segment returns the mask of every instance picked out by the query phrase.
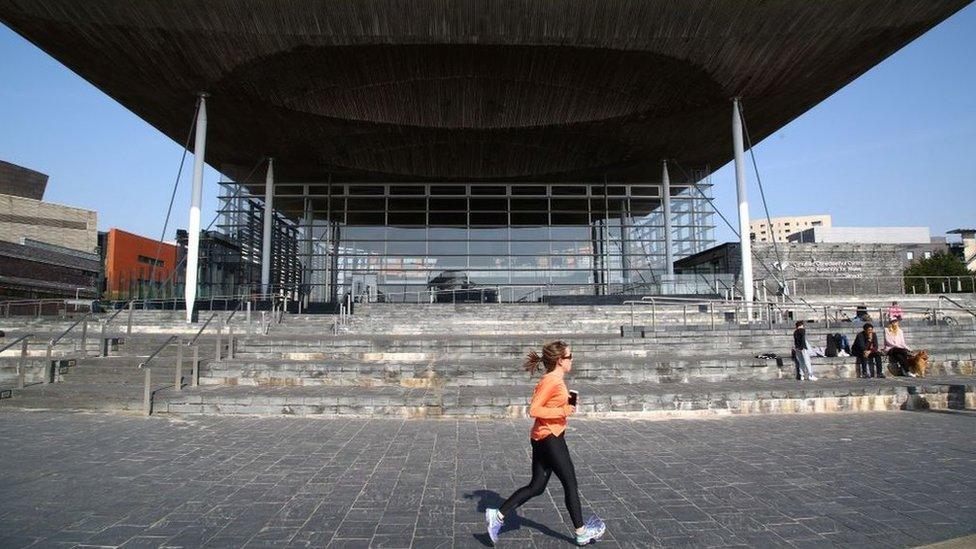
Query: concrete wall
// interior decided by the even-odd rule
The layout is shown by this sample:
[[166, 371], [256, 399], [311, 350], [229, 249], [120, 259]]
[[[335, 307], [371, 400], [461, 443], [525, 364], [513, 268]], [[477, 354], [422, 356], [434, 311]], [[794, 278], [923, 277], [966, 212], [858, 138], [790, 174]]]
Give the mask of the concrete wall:
[[850, 243], [873, 244], [881, 243], [888, 244], [927, 244], [931, 242], [930, 231], [928, 227], [814, 227], [789, 236], [789, 240], [807, 243]]
[[0, 160], [0, 194], [17, 196], [42, 201], [48, 179], [48, 175]]
[[9, 195], [0, 195], [0, 240], [15, 243], [21, 243], [21, 239], [25, 238], [86, 252], [95, 252], [97, 245], [97, 213], [89, 210], [42, 202], [38, 200]]

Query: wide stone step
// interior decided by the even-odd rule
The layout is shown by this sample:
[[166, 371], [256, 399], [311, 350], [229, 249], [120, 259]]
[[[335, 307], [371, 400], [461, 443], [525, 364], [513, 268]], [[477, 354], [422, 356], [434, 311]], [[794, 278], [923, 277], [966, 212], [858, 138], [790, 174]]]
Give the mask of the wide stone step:
[[[262, 360], [240, 359], [209, 363], [201, 369], [201, 384], [284, 386], [368, 386], [397, 385], [409, 387], [444, 386], [486, 386], [512, 384], [531, 386], [537, 381], [521, 369], [520, 361], [483, 358], [421, 361], [368, 361], [341, 359], [324, 361]], [[734, 358], [709, 356], [689, 359], [657, 356], [645, 358], [627, 357], [581, 361], [574, 364], [573, 377], [577, 381], [598, 384], [633, 383], [672, 383], [791, 379], [796, 375], [792, 360], [763, 360], [752, 357]], [[973, 361], [960, 354], [941, 354], [930, 359], [929, 375], [973, 375]], [[813, 359], [813, 372], [819, 377], [830, 379], [856, 378], [854, 358], [820, 358]]]
[[[823, 380], [815, 382], [786, 381], [705, 383], [676, 385], [654, 384], [592, 384], [569, 382], [581, 394], [579, 412], [581, 416], [602, 417], [610, 416], [637, 417], [766, 413], [794, 413], [897, 410], [903, 407], [976, 407], [973, 391], [976, 378], [968, 376], [924, 379], [846, 380]], [[530, 391], [523, 385], [478, 387], [248, 387], [207, 386], [179, 391], [163, 390], [157, 393], [155, 409], [158, 413], [233, 415], [353, 416], [367, 417], [378, 416], [445, 418], [473, 417], [478, 418], [522, 417], [526, 415]]]

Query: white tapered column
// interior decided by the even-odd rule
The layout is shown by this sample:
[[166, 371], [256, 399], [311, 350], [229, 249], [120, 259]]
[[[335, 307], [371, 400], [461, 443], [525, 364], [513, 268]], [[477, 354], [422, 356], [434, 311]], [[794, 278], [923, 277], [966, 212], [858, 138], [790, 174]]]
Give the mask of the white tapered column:
[[750, 219], [745, 177], [743, 135], [743, 131], [738, 98], [733, 98], [732, 127], [735, 171], [738, 205], [742, 284], [743, 298], [746, 303], [750, 303], [754, 300], [752, 255], [749, 223]]
[[266, 294], [270, 292], [270, 275], [271, 261], [273, 217], [274, 213], [273, 204], [274, 191], [273, 158], [269, 158], [266, 179], [264, 222], [263, 227], [262, 246], [261, 275], [262, 293]]
[[669, 277], [673, 277], [674, 273], [673, 241], [672, 228], [672, 221], [669, 174], [667, 160], [662, 160], [662, 188], [665, 246], [666, 273]]
[[207, 123], [206, 104], [207, 94], [203, 93], [200, 97], [200, 103], [197, 115], [194, 151], [194, 163], [188, 229], [188, 238], [185, 283], [185, 296], [187, 321], [192, 323], [197, 291], [197, 284], [200, 232], [200, 222], [202, 197], [203, 175], [205, 156]]

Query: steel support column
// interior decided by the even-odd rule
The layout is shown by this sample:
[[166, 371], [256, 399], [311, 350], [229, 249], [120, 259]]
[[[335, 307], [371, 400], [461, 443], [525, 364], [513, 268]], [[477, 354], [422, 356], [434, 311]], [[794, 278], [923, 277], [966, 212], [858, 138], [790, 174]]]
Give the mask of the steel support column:
[[744, 301], [750, 305], [754, 298], [752, 254], [749, 223], [750, 223], [749, 209], [746, 186], [744, 160], [743, 131], [741, 118], [739, 98], [733, 98], [732, 127], [736, 184], [738, 204], [742, 288]]
[[262, 243], [261, 270], [261, 279], [262, 293], [266, 294], [270, 293], [270, 273], [273, 235], [272, 232], [274, 211], [273, 206], [274, 189], [273, 158], [269, 158], [266, 177], [263, 224]]
[[194, 163], [188, 229], [188, 236], [184, 298], [186, 305], [187, 322], [193, 322], [197, 288], [198, 265], [200, 234], [200, 221], [202, 197], [203, 176], [205, 157], [207, 124], [206, 103], [207, 94], [201, 92], [199, 107], [197, 114], [194, 150]]
[[674, 268], [672, 224], [672, 217], [670, 193], [670, 184], [667, 160], [662, 160], [662, 200], [664, 221], [666, 274], [669, 278], [674, 276]]

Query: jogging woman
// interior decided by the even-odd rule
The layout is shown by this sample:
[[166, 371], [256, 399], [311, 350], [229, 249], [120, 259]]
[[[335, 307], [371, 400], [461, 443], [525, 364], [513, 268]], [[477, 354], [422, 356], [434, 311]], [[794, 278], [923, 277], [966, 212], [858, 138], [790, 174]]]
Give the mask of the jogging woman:
[[506, 517], [528, 500], [544, 492], [550, 476], [554, 472], [563, 485], [566, 505], [575, 529], [575, 537], [577, 545], [585, 545], [597, 540], [605, 533], [605, 523], [595, 516], [583, 523], [575, 471], [565, 439], [567, 417], [575, 413], [576, 407], [569, 404], [569, 394], [564, 379], [565, 374], [571, 371], [573, 356], [568, 345], [560, 340], [544, 345], [542, 357], [534, 351], [530, 352], [523, 366], [530, 374], [534, 374], [541, 362], [547, 372], [535, 387], [528, 414], [535, 419], [531, 434], [532, 460], [532, 476], [529, 484], [517, 490], [498, 509], [486, 508], [486, 519], [488, 534], [493, 543], [497, 542], [499, 532]]

